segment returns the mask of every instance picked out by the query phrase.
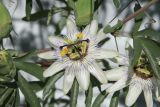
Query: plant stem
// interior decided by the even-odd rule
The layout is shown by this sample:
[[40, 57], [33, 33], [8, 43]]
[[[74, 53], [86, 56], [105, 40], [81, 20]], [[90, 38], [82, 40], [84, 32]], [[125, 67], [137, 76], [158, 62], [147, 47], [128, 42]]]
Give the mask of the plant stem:
[[146, 11], [151, 5], [155, 4], [158, 0], [153, 0], [146, 5], [132, 14], [130, 15], [122, 21], [123, 23], [124, 24], [138, 15], [142, 12]]

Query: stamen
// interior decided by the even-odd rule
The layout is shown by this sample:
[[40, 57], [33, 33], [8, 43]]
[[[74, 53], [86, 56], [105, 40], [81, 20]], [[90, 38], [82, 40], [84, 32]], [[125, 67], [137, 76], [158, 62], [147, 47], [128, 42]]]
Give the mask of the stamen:
[[67, 47], [63, 47], [63, 48], [60, 53], [62, 57], [66, 55], [68, 52], [68, 48]]
[[76, 35], [77, 39], [82, 39], [83, 37], [83, 33], [81, 32], [77, 34]]

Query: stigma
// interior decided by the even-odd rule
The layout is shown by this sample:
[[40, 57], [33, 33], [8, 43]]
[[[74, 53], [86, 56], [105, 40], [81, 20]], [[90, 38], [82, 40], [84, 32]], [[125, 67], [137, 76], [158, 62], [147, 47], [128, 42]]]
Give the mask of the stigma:
[[137, 76], [143, 79], [147, 79], [152, 77], [153, 75], [151, 71], [143, 65], [139, 65], [141, 66], [136, 66], [134, 67], [134, 71], [136, 75]]

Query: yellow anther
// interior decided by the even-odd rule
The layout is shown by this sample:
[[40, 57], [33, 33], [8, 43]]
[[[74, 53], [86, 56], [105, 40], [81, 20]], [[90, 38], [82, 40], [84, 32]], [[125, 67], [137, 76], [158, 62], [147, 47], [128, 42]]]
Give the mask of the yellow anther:
[[83, 37], [83, 33], [81, 32], [77, 34], [76, 35], [77, 39], [82, 39]]
[[60, 53], [62, 57], [66, 55], [68, 52], [68, 48], [66, 47], [64, 47], [61, 51]]

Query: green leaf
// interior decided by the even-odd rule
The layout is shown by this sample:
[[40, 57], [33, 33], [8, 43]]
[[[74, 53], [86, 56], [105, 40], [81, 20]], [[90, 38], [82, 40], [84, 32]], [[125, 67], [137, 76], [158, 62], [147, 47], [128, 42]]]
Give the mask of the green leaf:
[[78, 96], [79, 90], [79, 86], [77, 80], [75, 79], [73, 84], [72, 87], [71, 91], [71, 95], [70, 98], [71, 96], [70, 107], [76, 107], [77, 103]]
[[59, 35], [62, 30], [66, 24], [67, 17], [61, 17], [61, 18], [57, 24], [55, 30], [56, 28], [55, 32], [55, 35]]
[[43, 74], [43, 69], [39, 66], [33, 63], [26, 62], [20, 61], [14, 61], [14, 63], [16, 67], [17, 68], [23, 70], [28, 73], [36, 77], [42, 81], [44, 81]]
[[[133, 26], [133, 30], [131, 31], [136, 32], [139, 30], [139, 29], [142, 23], [144, 15], [143, 11], [141, 14], [140, 12], [140, 14], [136, 16], [134, 22], [135, 20], [135, 25]], [[135, 4], [134, 11], [135, 12], [141, 8], [140, 4]]]
[[105, 34], [113, 32], [115, 30], [109, 25], [107, 25], [104, 29], [104, 33], [107, 33]]
[[[66, 17], [68, 16], [68, 12], [65, 10], [66, 8], [57, 8], [57, 7], [52, 7], [49, 11], [48, 13], [48, 18], [47, 18], [47, 25], [49, 25], [51, 22], [53, 14], [58, 13], [58, 12], [62, 12], [62, 14], [67, 14]], [[65, 16], [65, 15], [64, 15]], [[61, 21], [61, 20], [60, 21]]]
[[43, 89], [45, 84], [43, 82], [39, 81], [34, 81], [30, 82], [30, 85], [33, 91], [36, 92], [37, 92]]
[[37, 3], [40, 9], [43, 10], [43, 8], [42, 4], [40, 0], [36, 0]]
[[160, 79], [160, 68], [158, 64], [159, 64], [160, 60], [160, 46], [155, 42], [151, 40], [144, 38], [140, 38], [141, 43], [142, 47], [148, 58], [154, 73], [157, 78]]
[[18, 75], [18, 80], [17, 82], [16, 80], [17, 84], [24, 95], [27, 102], [29, 103], [30, 107], [41, 107], [40, 104], [40, 102], [36, 96], [34, 92], [33, 92], [31, 87], [25, 79], [24, 77], [19, 74]]
[[[65, 14], [66, 13], [65, 8], [61, 8], [53, 7], [49, 10], [48, 14], [47, 23], [47, 25], [49, 25], [52, 19], [53, 14], [60, 12], [63, 12], [63, 10]], [[68, 13], [68, 12], [67, 11], [67, 13]]]
[[117, 24], [112, 27], [109, 25], [108, 25], [104, 28], [103, 32], [107, 34], [108, 33], [114, 33], [121, 29], [123, 25], [123, 22], [120, 20], [118, 20]]
[[95, 0], [94, 3], [94, 12], [95, 10], [96, 12], [97, 8], [98, 10], [101, 5], [105, 0]]
[[93, 11], [94, 7], [93, 0], [79, 0], [75, 1], [75, 7], [74, 8], [76, 20], [76, 24], [79, 26], [86, 25], [90, 23], [92, 19], [93, 15]]
[[137, 37], [134, 37], [133, 39], [133, 43], [134, 47], [137, 47], [135, 48], [134, 49], [134, 53], [133, 51], [134, 55], [133, 53], [133, 58], [131, 62], [131, 65], [132, 67], [136, 65], [138, 60], [140, 57], [142, 51], [142, 47], [140, 41], [141, 40]]
[[73, 9], [75, 8], [74, 0], [68, 0], [68, 6]]
[[3, 4], [4, 3], [0, 2], [0, 43], [2, 39], [8, 37], [10, 32], [11, 32], [12, 28], [12, 22], [11, 17], [8, 10], [7, 9]]
[[31, 16], [28, 18], [28, 16], [23, 17], [22, 20], [27, 21], [34, 21], [47, 17], [50, 10], [42, 10], [44, 11], [39, 11], [35, 13], [29, 15]]
[[0, 105], [3, 105], [4, 101], [6, 101], [7, 98], [9, 98], [7, 97], [11, 95], [14, 89], [12, 88], [7, 88], [5, 92], [4, 92], [2, 96], [1, 94], [0, 101]]
[[45, 85], [43, 93], [43, 99], [45, 100], [49, 95], [55, 87], [54, 88], [55, 83], [58, 79], [64, 75], [64, 74], [63, 70], [62, 72], [60, 72], [55, 75], [54, 75], [51, 77], [49, 79]]
[[110, 102], [110, 106], [108, 107], [118, 107], [118, 103], [120, 91], [118, 91], [114, 93]]
[[150, 28], [146, 28], [148, 29], [144, 29], [140, 31], [139, 31], [133, 35], [141, 37], [146, 37], [160, 43], [160, 32]]
[[113, 0], [113, 2], [116, 8], [119, 8], [120, 6], [120, 0]]
[[93, 90], [92, 87], [93, 89], [91, 81], [88, 89], [85, 93], [86, 97], [85, 101], [86, 107], [91, 107], [93, 94]]
[[17, 88], [16, 92], [15, 101], [14, 107], [19, 107], [20, 105], [20, 99], [19, 90]]
[[92, 105], [92, 107], [101, 107], [102, 102], [103, 102], [108, 95], [108, 94], [105, 90], [103, 91], [97, 96]]
[[14, 57], [14, 61], [24, 61], [35, 55], [36, 55], [36, 51], [34, 50], [31, 51], [26, 53], [21, 54], [20, 52], [19, 54], [15, 59]]
[[130, 107], [138, 107], [137, 104], [137, 102], [136, 102]]
[[26, 0], [26, 10], [25, 8], [26, 14], [26, 19], [29, 20], [31, 19], [31, 15], [32, 5], [32, 0]]
[[8, 96], [7, 100], [4, 105], [6, 106], [4, 107], [13, 107], [14, 105], [15, 99], [16, 91], [15, 88], [10, 96]]

